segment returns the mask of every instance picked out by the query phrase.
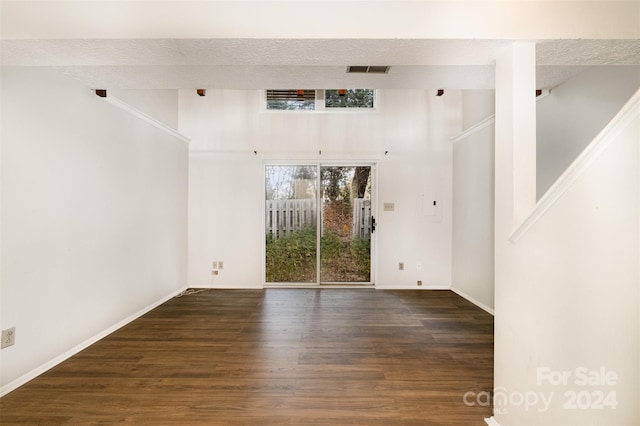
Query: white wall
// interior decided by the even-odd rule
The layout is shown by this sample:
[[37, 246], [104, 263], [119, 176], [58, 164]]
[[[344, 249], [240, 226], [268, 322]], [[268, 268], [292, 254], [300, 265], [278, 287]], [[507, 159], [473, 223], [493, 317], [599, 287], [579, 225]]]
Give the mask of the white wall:
[[453, 242], [452, 289], [491, 312], [494, 307], [494, 144], [495, 133], [493, 120], [489, 120], [494, 114], [495, 91], [464, 91], [462, 95], [462, 119], [465, 130], [479, 126], [455, 141], [453, 148], [453, 219], [452, 236]]
[[[612, 67], [593, 67], [551, 90], [550, 95], [537, 100], [537, 192], [539, 199], [597, 134], [613, 117], [640, 84], [640, 68], [627, 66]], [[453, 157], [454, 204], [453, 233], [453, 289], [485, 306], [493, 308], [493, 174], [493, 124], [463, 138], [455, 143]], [[463, 128], [468, 129], [494, 113], [494, 91], [463, 91]]]
[[540, 198], [605, 125], [609, 122], [640, 85], [640, 66], [601, 66], [590, 68], [551, 90], [550, 94], [537, 102], [537, 197]]
[[[261, 288], [263, 281], [263, 272], [264, 244], [261, 238], [265, 229], [260, 219], [264, 219], [264, 197], [262, 160], [252, 153], [243, 156], [235, 154], [216, 154], [192, 152], [189, 158], [189, 243], [188, 270], [190, 287]], [[215, 277], [211, 275], [212, 261], [225, 261], [224, 269]]]
[[[200, 287], [260, 287], [263, 283], [264, 250], [263, 219], [263, 169], [265, 161], [368, 161], [377, 163], [377, 203], [379, 228], [375, 235], [377, 250], [377, 286], [383, 288], [416, 288], [416, 280], [423, 280], [423, 288], [449, 287], [451, 280], [451, 148], [448, 137], [460, 130], [459, 93], [452, 91], [440, 98], [427, 91], [380, 91], [378, 109], [373, 112], [263, 112], [261, 91], [208, 90], [206, 97], [199, 97], [192, 91], [180, 91], [180, 131], [193, 139], [190, 145], [189, 212], [189, 285]], [[438, 197], [438, 215], [425, 216], [419, 203], [425, 193], [428, 199], [435, 192]], [[225, 260], [225, 269], [216, 277], [211, 277], [211, 262], [215, 260]], [[396, 212], [382, 212], [382, 202], [396, 202]], [[408, 266], [403, 272], [397, 270], [400, 260]]]
[[[375, 246], [378, 251], [373, 263], [377, 266], [376, 288], [403, 288], [416, 289], [418, 279], [423, 282], [422, 288], [451, 288], [451, 159], [450, 154], [431, 158], [427, 155], [404, 156], [397, 158], [392, 157], [383, 159], [378, 163], [378, 176], [377, 229], [375, 239]], [[385, 203], [392, 202], [395, 206], [395, 210], [391, 212], [382, 210]], [[398, 262], [404, 262], [406, 268], [402, 271], [398, 269]], [[432, 201], [436, 201], [436, 206], [432, 207]]]
[[486, 119], [495, 114], [495, 90], [464, 90], [462, 93], [462, 127], [465, 131], [482, 122]]
[[[555, 394], [555, 399], [546, 413], [510, 406], [506, 414], [498, 418], [501, 424], [536, 425], [604, 424], [635, 425], [640, 419], [637, 405], [639, 376], [638, 299], [638, 206], [640, 202], [638, 182], [638, 142], [640, 124], [637, 118], [635, 122], [579, 179], [559, 201], [511, 250], [508, 273], [510, 288], [501, 294], [501, 321], [495, 323], [501, 334], [512, 339], [496, 341], [496, 353], [506, 364], [495, 366], [502, 370], [495, 386], [503, 386], [510, 391], [525, 390]], [[587, 391], [591, 397], [596, 390], [615, 391], [618, 404], [616, 409], [593, 410], [568, 410], [563, 408], [566, 391]], [[579, 366], [592, 370], [605, 369], [616, 373], [618, 379], [614, 386], [579, 386], [575, 384], [575, 370]], [[536, 371], [540, 367], [573, 372], [568, 386], [537, 385]]]
[[178, 90], [137, 90], [109, 89], [109, 95], [112, 95], [138, 110], [143, 112], [158, 121], [174, 129], [178, 129]]
[[[636, 108], [626, 123], [611, 134], [610, 144], [601, 152], [561, 178], [564, 182], [546, 195], [519, 239], [508, 240], [512, 224], [496, 222], [496, 273], [495, 388], [501, 399], [507, 398], [507, 404], [494, 404], [496, 420], [502, 425], [636, 425], [640, 422], [639, 399], [640, 370], [639, 265], [640, 192], [639, 175], [640, 106], [636, 102]], [[615, 375], [614, 382], [607, 384], [580, 384], [577, 370], [583, 368], [599, 377], [601, 369]], [[590, 405], [598, 402], [599, 392], [614, 393], [618, 406], [599, 409]], [[554, 383], [538, 376], [540, 371], [568, 372], [566, 384]], [[498, 177], [498, 164], [507, 153], [496, 153], [496, 198], [505, 185]], [[587, 404], [583, 409], [567, 409], [572, 393], [581, 395], [578, 404]], [[496, 214], [504, 217], [509, 206], [502, 202], [496, 202]], [[527, 398], [531, 405], [519, 404], [520, 396]], [[551, 399], [547, 406], [540, 397]], [[496, 133], [502, 123], [496, 121]], [[496, 139], [496, 151], [501, 149]]]
[[1, 351], [1, 382], [3, 390], [67, 355], [80, 345], [186, 286], [187, 156], [187, 144], [100, 99], [87, 88], [52, 71], [32, 68], [2, 68], [2, 273], [1, 323], [3, 328], [16, 326], [16, 344]]

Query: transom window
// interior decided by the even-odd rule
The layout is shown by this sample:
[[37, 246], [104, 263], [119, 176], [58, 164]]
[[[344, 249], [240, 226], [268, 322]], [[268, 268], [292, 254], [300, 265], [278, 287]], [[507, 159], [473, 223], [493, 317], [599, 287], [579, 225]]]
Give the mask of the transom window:
[[374, 89], [329, 89], [325, 91], [325, 108], [374, 108]]
[[269, 89], [265, 91], [266, 110], [294, 111], [313, 111], [351, 109], [351, 110], [366, 109], [374, 109], [375, 105], [375, 89], [370, 89]]
[[266, 91], [266, 108], [269, 110], [314, 110], [315, 108], [316, 91], [311, 89], [292, 89], [278, 90], [270, 89]]

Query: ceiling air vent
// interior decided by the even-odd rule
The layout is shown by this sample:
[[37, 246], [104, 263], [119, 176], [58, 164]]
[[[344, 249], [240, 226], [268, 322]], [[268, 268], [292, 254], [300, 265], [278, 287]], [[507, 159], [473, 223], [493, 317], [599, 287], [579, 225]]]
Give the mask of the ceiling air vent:
[[362, 73], [383, 74], [388, 73], [390, 66], [348, 66], [347, 73]]

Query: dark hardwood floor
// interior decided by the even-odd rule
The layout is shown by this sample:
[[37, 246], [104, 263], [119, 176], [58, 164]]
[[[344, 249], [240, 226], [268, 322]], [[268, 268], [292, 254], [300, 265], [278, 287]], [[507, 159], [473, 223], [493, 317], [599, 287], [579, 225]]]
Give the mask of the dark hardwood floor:
[[121, 423], [155, 425], [485, 425], [483, 418], [491, 416], [491, 407], [467, 406], [462, 399], [465, 392], [493, 390], [493, 317], [450, 291], [387, 291], [368, 289], [269, 289], [265, 290], [211, 290], [175, 298], [124, 327], [18, 389], [0, 399], [0, 424], [68, 424], [73, 425]]

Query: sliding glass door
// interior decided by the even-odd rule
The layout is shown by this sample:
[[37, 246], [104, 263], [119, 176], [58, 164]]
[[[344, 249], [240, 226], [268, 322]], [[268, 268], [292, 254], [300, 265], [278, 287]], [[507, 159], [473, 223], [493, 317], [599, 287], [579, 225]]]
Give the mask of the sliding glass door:
[[321, 194], [321, 220], [320, 257], [320, 283], [370, 283], [371, 235], [371, 166], [320, 166]]
[[277, 166], [265, 166], [265, 192], [266, 200], [265, 211], [266, 241], [266, 282], [299, 283], [317, 283], [317, 203], [318, 193], [317, 166], [302, 165], [298, 166]]
[[372, 165], [324, 165], [266, 165], [265, 172], [266, 283], [333, 284], [372, 284], [371, 269], [371, 238], [373, 230], [372, 203]]

